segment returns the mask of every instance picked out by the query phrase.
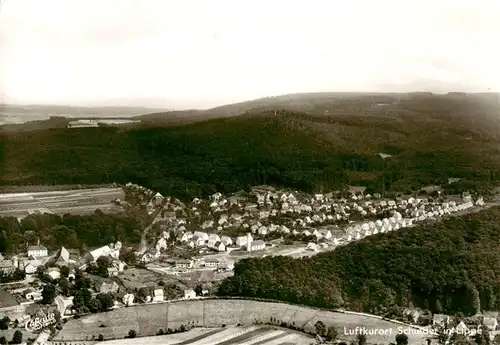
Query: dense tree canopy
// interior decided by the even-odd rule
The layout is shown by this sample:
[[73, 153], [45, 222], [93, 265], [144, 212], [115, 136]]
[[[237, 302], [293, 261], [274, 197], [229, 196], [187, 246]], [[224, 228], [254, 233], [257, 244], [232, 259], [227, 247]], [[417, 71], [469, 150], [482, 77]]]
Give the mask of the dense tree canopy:
[[287, 257], [266, 257], [262, 259], [244, 259], [236, 264], [233, 277], [226, 279], [219, 288], [219, 295], [261, 297], [321, 307], [347, 307], [351, 309], [380, 314], [388, 313], [392, 309], [412, 304], [436, 312], [474, 314], [480, 310], [500, 310], [500, 223], [500, 206], [457, 218], [449, 218], [440, 222], [425, 224], [391, 233], [374, 235], [363, 240], [311, 258], [294, 259]]
[[[109, 128], [54, 129], [15, 134], [4, 134], [1, 150], [4, 158], [0, 160], [0, 181], [4, 184], [89, 184], [119, 182], [135, 182], [165, 194], [186, 199], [212, 194], [216, 191], [229, 192], [241, 190], [253, 185], [268, 184], [310, 191], [341, 188], [347, 184], [362, 184], [378, 191], [398, 190], [405, 192], [425, 184], [447, 181], [450, 176], [467, 178], [474, 181], [471, 186], [479, 190], [500, 179], [497, 143], [471, 133], [469, 141], [464, 140], [468, 133], [408, 119], [403, 123], [390, 118], [315, 117], [296, 113], [285, 112], [279, 116], [259, 115], [212, 120], [183, 126], [127, 129]], [[383, 160], [376, 152], [394, 154], [390, 159]], [[419, 144], [414, 146], [414, 140], [419, 140]]]
[[125, 243], [136, 244], [140, 242], [141, 234], [141, 228], [139, 220], [124, 214], [105, 214], [98, 210], [92, 214], [84, 216], [70, 215], [61, 216], [48, 214], [41, 215], [37, 214], [26, 217], [19, 223], [15, 217], [0, 218], [0, 234], [2, 234], [2, 244], [7, 252], [16, 252], [25, 250], [25, 243], [34, 245], [39, 238], [41, 243], [49, 248], [56, 249], [62, 246], [69, 248], [97, 247], [119, 240]]

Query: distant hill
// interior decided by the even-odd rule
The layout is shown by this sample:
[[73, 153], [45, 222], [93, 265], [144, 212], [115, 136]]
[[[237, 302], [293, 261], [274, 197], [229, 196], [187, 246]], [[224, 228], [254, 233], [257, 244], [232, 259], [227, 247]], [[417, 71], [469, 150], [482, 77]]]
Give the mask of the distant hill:
[[247, 113], [255, 113], [282, 109], [290, 111], [301, 112], [316, 116], [347, 116], [355, 117], [378, 116], [392, 117], [398, 120], [407, 119], [414, 121], [454, 121], [453, 126], [458, 126], [475, 131], [484, 132], [497, 138], [500, 134], [500, 93], [485, 93], [469, 94], [461, 93], [435, 94], [424, 92], [412, 92], [410, 93], [311, 93], [293, 94], [264, 98], [222, 106], [206, 110], [193, 110], [155, 113], [134, 117], [138, 119], [156, 124], [165, 123], [187, 123], [209, 119], [235, 116]]
[[[195, 123], [174, 125], [153, 121], [131, 128], [93, 128], [73, 129], [59, 128], [19, 133], [4, 133], [0, 139], [0, 183], [4, 185], [53, 184], [93, 184], [132, 181], [183, 199], [208, 195], [216, 191], [229, 192], [247, 189], [252, 185], [267, 184], [309, 191], [340, 189], [348, 184], [365, 185], [370, 191], [411, 193], [426, 184], [445, 183], [449, 177], [462, 177], [464, 182], [461, 188], [485, 191], [500, 179], [500, 141], [494, 125], [496, 120], [486, 103], [457, 101], [452, 96], [402, 95], [399, 101], [389, 103], [386, 95], [375, 95], [329, 103], [332, 114], [320, 115], [282, 109], [265, 111], [248, 106], [248, 111], [242, 115], [217, 119], [197, 118]], [[390, 158], [382, 159], [378, 153], [391, 154]]]

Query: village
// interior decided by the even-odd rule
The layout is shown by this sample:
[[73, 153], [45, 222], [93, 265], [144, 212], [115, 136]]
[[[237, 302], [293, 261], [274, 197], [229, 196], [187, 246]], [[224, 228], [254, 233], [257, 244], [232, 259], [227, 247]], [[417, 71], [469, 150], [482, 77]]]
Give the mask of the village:
[[[10, 335], [18, 329], [32, 339], [37, 330], [30, 326], [30, 321], [44, 309], [43, 316], [52, 311], [58, 316], [52, 325], [52, 336], [64, 320], [91, 312], [142, 304], [154, 304], [177, 300], [203, 298], [213, 295], [220, 280], [231, 275], [236, 262], [244, 258], [282, 255], [295, 257], [310, 256], [374, 235], [404, 230], [420, 222], [430, 221], [485, 206], [484, 198], [466, 193], [455, 196], [441, 196], [440, 190], [432, 187], [432, 192], [416, 196], [402, 196], [390, 199], [364, 193], [364, 187], [352, 187], [347, 191], [310, 195], [295, 191], [283, 191], [267, 186], [254, 187], [251, 192], [242, 192], [227, 196], [216, 193], [206, 200], [195, 198], [188, 204], [134, 184], [130, 183], [123, 187], [126, 200], [115, 199], [114, 203], [123, 207], [139, 207], [149, 216], [151, 223], [145, 231], [140, 248], [125, 248], [120, 241], [90, 250], [83, 255], [77, 250], [62, 247], [52, 253], [41, 243], [29, 246], [25, 252], [9, 257], [0, 256], [0, 272], [6, 276], [21, 272], [24, 278], [0, 286], [0, 308], [4, 330]], [[454, 327], [476, 329], [482, 325], [497, 335], [498, 323], [496, 317], [484, 317], [467, 325], [461, 321]], [[431, 320], [424, 321], [427, 316], [418, 315], [412, 322], [441, 326], [450, 322], [447, 316], [434, 315]], [[72, 296], [68, 289], [68, 283], [84, 286]], [[56, 286], [56, 291], [48, 291], [51, 284]], [[91, 296], [79, 292], [90, 289]]]

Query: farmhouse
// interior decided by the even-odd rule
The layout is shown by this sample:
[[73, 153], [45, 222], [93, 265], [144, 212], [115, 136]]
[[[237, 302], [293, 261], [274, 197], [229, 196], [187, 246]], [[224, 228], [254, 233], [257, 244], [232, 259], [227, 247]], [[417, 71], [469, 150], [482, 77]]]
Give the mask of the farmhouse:
[[497, 319], [492, 317], [484, 317], [482, 323], [485, 326], [491, 331], [495, 331], [499, 324]]
[[125, 294], [122, 300], [123, 303], [127, 306], [129, 306], [133, 304], [134, 300], [134, 295], [132, 294]]
[[28, 262], [27, 262], [25, 266], [24, 267], [25, 273], [29, 275], [32, 274], [33, 274], [37, 271], [37, 267], [41, 265], [41, 261], [39, 265], [35, 265], [34, 263], [31, 263], [38, 260], [32, 260]]
[[10, 274], [16, 270], [16, 267], [13, 260], [0, 260], [0, 272], [4, 274]]
[[54, 280], [59, 279], [61, 274], [59, 268], [53, 267], [52, 267], [48, 269], [47, 274]]
[[440, 325], [439, 326], [448, 324], [450, 322], [450, 318], [448, 315], [440, 314], [434, 314], [433, 317], [432, 324], [436, 326]]
[[190, 289], [184, 291], [184, 298], [187, 299], [192, 299], [196, 298], [196, 292], [194, 290]]
[[176, 269], [177, 268], [192, 268], [193, 266], [193, 261], [191, 260], [179, 260], [175, 262]]
[[58, 258], [56, 262], [57, 265], [69, 265], [70, 255], [67, 249], [63, 247], [61, 247]]
[[266, 246], [264, 241], [260, 240], [255, 240], [257, 241], [252, 241], [250, 244], [250, 251], [256, 251], [264, 249], [265, 247]]
[[39, 245], [35, 246], [29, 246], [28, 249], [27, 253], [29, 257], [47, 257], [48, 255], [48, 251], [46, 247]]
[[31, 300], [38, 301], [43, 299], [42, 295], [40, 291], [35, 291], [34, 289], [30, 288], [26, 290], [23, 293], [26, 299]]
[[90, 254], [95, 262], [98, 258], [102, 256], [106, 256], [111, 252], [111, 248], [107, 245], [102, 247], [101, 247], [90, 252]]
[[209, 259], [205, 261], [205, 266], [208, 267], [217, 268], [220, 262], [218, 261], [220, 260], [211, 259]]
[[110, 283], [102, 282], [103, 283], [98, 283], [96, 286], [96, 290], [103, 294], [108, 293], [115, 293], [118, 291], [119, 287], [119, 285], [115, 282]]
[[233, 244], [232, 239], [228, 236], [223, 236], [221, 237], [221, 241], [225, 246], [229, 246]]
[[237, 237], [236, 242], [236, 246], [240, 247], [248, 245], [247, 244], [247, 240], [249, 239], [253, 240], [251, 235], [250, 234], [248, 238], [248, 236], [243, 236]]
[[164, 293], [163, 289], [155, 289], [154, 291], [153, 298], [153, 302], [162, 302], [164, 299]]
[[224, 252], [226, 250], [226, 246], [222, 242], [218, 241], [216, 242], [211, 247], [211, 248], [219, 252]]

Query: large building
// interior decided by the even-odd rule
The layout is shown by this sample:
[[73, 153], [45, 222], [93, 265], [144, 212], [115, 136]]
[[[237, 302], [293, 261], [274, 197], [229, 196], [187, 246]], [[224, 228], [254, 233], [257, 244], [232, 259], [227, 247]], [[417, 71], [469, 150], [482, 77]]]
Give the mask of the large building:
[[8, 275], [14, 272], [16, 269], [15, 262], [14, 264], [13, 260], [0, 260], [0, 272], [4, 274]]
[[68, 128], [76, 128], [95, 127], [99, 127], [99, 125], [97, 121], [93, 120], [89, 120], [81, 119], [83, 120], [78, 120], [69, 122], [68, 124]]
[[28, 256], [31, 257], [47, 257], [48, 255], [48, 251], [46, 247], [39, 245], [35, 246], [29, 246], [28, 249]]

